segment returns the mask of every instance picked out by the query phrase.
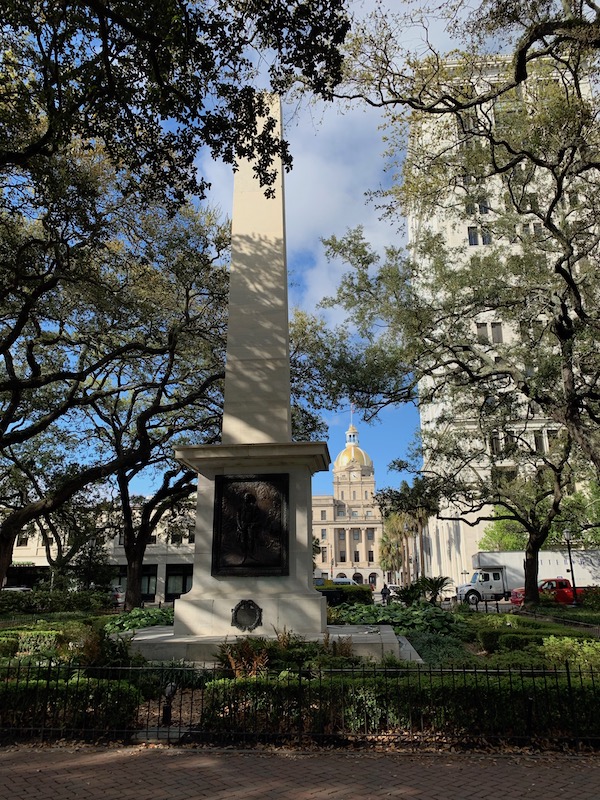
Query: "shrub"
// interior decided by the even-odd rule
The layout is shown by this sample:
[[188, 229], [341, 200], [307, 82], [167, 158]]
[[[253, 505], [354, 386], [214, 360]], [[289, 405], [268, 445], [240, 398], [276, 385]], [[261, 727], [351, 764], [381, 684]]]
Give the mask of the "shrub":
[[600, 666], [600, 640], [578, 639], [567, 637], [549, 636], [543, 639], [542, 651], [546, 660], [551, 664], [562, 667], [567, 661], [576, 668], [599, 670]]
[[73, 735], [85, 735], [86, 731], [95, 737], [100, 733], [131, 730], [134, 726], [140, 697], [138, 690], [126, 681], [108, 681], [97, 677], [87, 678], [80, 673], [70, 679], [67, 673], [49, 669], [45, 678], [7, 681], [2, 686], [0, 708], [0, 729], [28, 729], [32, 731], [51, 730], [54, 736]]
[[264, 678], [224, 679], [208, 682], [205, 692], [201, 728], [204, 738], [208, 734], [235, 736], [244, 731], [269, 735], [323, 735], [343, 732], [347, 734], [412, 734], [415, 729], [440, 737], [451, 735], [463, 741], [495, 736], [504, 740], [540, 737], [546, 740], [572, 734], [572, 708], [577, 707], [578, 734], [596, 736], [598, 729], [594, 682], [583, 680], [569, 684], [565, 676], [557, 672], [550, 683], [522, 673], [517, 682], [499, 673], [459, 671], [440, 673], [416, 669], [388, 669], [384, 673], [340, 675], [327, 673], [302, 679], [298, 674], [281, 674], [278, 680]]
[[542, 635], [533, 633], [518, 632], [516, 633], [502, 633], [499, 640], [499, 649], [502, 651], [508, 651], [512, 652], [525, 650], [534, 645], [542, 645]]
[[0, 636], [0, 658], [12, 658], [18, 651], [18, 646], [19, 642], [18, 635], [9, 633], [2, 633]]
[[474, 656], [465, 650], [462, 640], [452, 635], [440, 636], [436, 633], [420, 632], [415, 632], [410, 633], [410, 642], [424, 662], [430, 665], [447, 667], [452, 666], [468, 666], [473, 664]]
[[101, 611], [110, 609], [110, 597], [108, 593], [101, 591], [53, 591], [44, 588], [26, 592], [0, 591], [0, 615], [13, 614], [41, 614], [68, 610], [73, 611]]
[[342, 604], [352, 605], [356, 604], [361, 605], [374, 605], [373, 592], [368, 584], [354, 585], [333, 584], [331, 581], [326, 581], [324, 585], [320, 587], [315, 587], [318, 591], [326, 597], [328, 606], [338, 606]]

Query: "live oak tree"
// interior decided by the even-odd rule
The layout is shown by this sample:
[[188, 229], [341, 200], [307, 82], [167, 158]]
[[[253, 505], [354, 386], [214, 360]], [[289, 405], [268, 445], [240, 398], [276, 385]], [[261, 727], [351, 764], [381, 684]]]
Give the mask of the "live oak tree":
[[[441, 371], [465, 380], [484, 371], [507, 379], [548, 417], [567, 430], [598, 471], [600, 466], [598, 367], [598, 183], [599, 179], [598, 102], [592, 91], [596, 81], [600, 20], [595, 2], [498, 3], [491, 0], [475, 6], [453, 2], [439, 13], [458, 43], [458, 49], [445, 53], [426, 42], [417, 54], [403, 47], [399, 33], [403, 25], [427, 24], [427, 8], [398, 17], [378, 14], [351, 39], [346, 84], [339, 94], [356, 97], [386, 109], [385, 133], [391, 184], [374, 194], [392, 221], [407, 213], [412, 215], [413, 258], [421, 263], [422, 293], [435, 295], [445, 284], [450, 292], [471, 280], [475, 302], [468, 297], [464, 316], [472, 326], [474, 307], [499, 310], [521, 336], [522, 354], [503, 369], [483, 361], [480, 348], [465, 346], [459, 319], [452, 315], [452, 326], [458, 325], [455, 347], [443, 345], [444, 325], [436, 341], [427, 343], [431, 361], [441, 360]], [[469, 226], [493, 245], [471, 254], [447, 246], [425, 222], [434, 215], [448, 217], [457, 225]], [[436, 279], [423, 279], [423, 264], [436, 273]], [[490, 55], [490, 38], [505, 56]], [[452, 269], [457, 258], [468, 263], [464, 271]], [[409, 274], [414, 269], [409, 262], [400, 269]], [[427, 328], [437, 325], [434, 312]]]
[[[527, 312], [527, 275], [520, 277], [526, 291], [519, 302], [520, 288], [510, 294], [511, 275], [509, 270], [504, 294], [500, 293], [502, 261], [497, 259], [483, 275], [478, 262], [452, 257], [438, 236], [430, 251], [429, 268], [423, 276], [412, 258], [390, 248], [382, 264], [357, 230], [327, 243], [330, 256], [343, 258], [354, 268], [344, 278], [336, 299], [350, 312], [360, 333], [376, 347], [401, 353], [396, 366], [405, 381], [396, 395], [381, 393], [370, 405], [409, 400], [421, 403], [426, 414], [429, 403], [438, 403], [435, 423], [423, 428], [420, 455], [425, 460], [412, 468], [423, 477], [405, 490], [384, 490], [378, 494], [385, 509], [404, 512], [425, 509], [421, 525], [436, 510], [434, 500], [444, 498], [439, 514], [441, 518], [461, 518], [470, 525], [494, 517], [493, 506], [502, 507], [502, 518], [517, 520], [528, 533], [528, 601], [537, 598], [537, 553], [548, 536], [581, 461], [566, 429], [550, 428], [550, 450], [543, 453], [534, 434], [528, 398], [511, 382], [509, 364], [523, 370], [524, 345], [517, 337], [500, 345], [478, 335], [476, 323], [482, 313], [495, 308], [503, 319], [520, 307]], [[553, 351], [538, 351], [548, 359]], [[560, 399], [560, 389], [554, 386], [555, 396]]]
[[[29, 450], [44, 441], [55, 463], [51, 471], [39, 462], [39, 484], [36, 496], [6, 508], [0, 526], [0, 575], [9, 564], [14, 538], [22, 526], [56, 509], [85, 486], [118, 474], [137, 475], [164, 459], [174, 437], [194, 430], [199, 437], [206, 433], [205, 419], [208, 412], [208, 435], [213, 437], [218, 427], [223, 370], [227, 283], [228, 228], [211, 213], [184, 209], [172, 217], [159, 208], [142, 211], [94, 188], [105, 203], [94, 203], [93, 214], [103, 207], [105, 225], [84, 234], [72, 221], [88, 200], [81, 194], [53, 216], [47, 211], [44, 225], [15, 220], [10, 229], [23, 237], [25, 248], [7, 248], [6, 265], [14, 264], [13, 275], [5, 268], [8, 291], [4, 306], [4, 360], [6, 370], [0, 405], [4, 427], [3, 460], [8, 466], [17, 464], [25, 447]], [[64, 233], [62, 248], [54, 247], [60, 225]], [[8, 311], [14, 298], [15, 313]]]
[[[583, 458], [600, 471], [599, 317], [598, 202], [598, 104], [592, 90], [597, 78], [598, 10], [594, 3], [482, 3], [475, 7], [456, 1], [439, 12], [458, 42], [456, 51], [437, 51], [427, 36], [412, 53], [402, 46], [402, 26], [428, 24], [427, 8], [399, 17], [379, 14], [350, 40], [345, 86], [336, 93], [384, 108], [388, 167], [392, 179], [372, 195], [390, 220], [401, 225], [401, 214], [410, 216], [411, 252], [389, 248], [382, 261], [358, 231], [328, 242], [329, 255], [345, 257], [355, 271], [343, 281], [337, 300], [350, 312], [364, 340], [386, 352], [397, 346], [398, 371], [405, 375], [395, 394], [373, 391], [364, 395], [376, 409], [388, 402], [418, 401], [423, 408], [446, 397], [446, 425], [464, 396], [463, 412], [474, 420], [473, 441], [489, 455], [490, 441], [513, 444], [515, 420], [544, 419], [553, 439], [562, 430], [565, 439], [553, 451], [534, 495], [549, 493], [551, 517], [557, 515], [576, 462]], [[480, 330], [499, 319], [510, 333], [503, 341], [493, 341]], [[449, 464], [473, 464], [448, 440], [443, 447]], [[537, 455], [523, 448], [523, 470], [535, 485]], [[535, 519], [535, 546], [548, 535], [551, 519]], [[516, 426], [518, 440], [532, 442], [533, 430]], [[531, 599], [536, 593], [533, 558], [527, 585]], [[505, 55], [491, 56], [490, 40]], [[427, 442], [431, 456], [440, 443]]]
[[[552, 522], [548, 536], [543, 546], [544, 549], [560, 549], [565, 547], [565, 532], [569, 531], [573, 546], [579, 548], [596, 548], [600, 543], [600, 529], [594, 519], [593, 509], [594, 504], [595, 483], [567, 495], [562, 500], [559, 514]], [[529, 534], [517, 517], [507, 518], [502, 508], [496, 508], [491, 523], [486, 528], [482, 537], [479, 541], [479, 550], [525, 550]]]
[[79, 138], [102, 146], [113, 165], [122, 171], [122, 190], [180, 204], [191, 195], [202, 196], [207, 186], [194, 161], [203, 147], [212, 155], [234, 165], [240, 158], [256, 157], [256, 171], [265, 187], [273, 181], [273, 157], [280, 153], [288, 167], [291, 162], [286, 144], [278, 141], [272, 119], [262, 126], [256, 120], [269, 114], [263, 91], [282, 93], [297, 84], [327, 99], [341, 76], [342, 57], [339, 49], [350, 27], [345, 0], [274, 0], [268, 4], [255, 0], [122, 0], [7, 0], [3, 5], [0, 39], [0, 173], [16, 180]]
[[[296, 84], [327, 99], [341, 76], [340, 46], [350, 26], [342, 0], [260, 3], [249, 0], [193, 2], [15, 2], [4, 3], [0, 45], [0, 182], [2, 189], [0, 204], [0, 448], [5, 499], [0, 528], [0, 586], [8, 565], [16, 533], [35, 519], [51, 514], [87, 485], [156, 465], [159, 448], [165, 455], [169, 440], [190, 427], [180, 419], [188, 406], [210, 404], [208, 433], [199, 422], [195, 433], [213, 437], [223, 363], [223, 316], [226, 282], [220, 257], [227, 245], [225, 230], [210, 212], [196, 216], [184, 207], [189, 196], [202, 197], [207, 187], [196, 162], [201, 151], [235, 165], [240, 158], [255, 157], [257, 178], [269, 193], [275, 155], [281, 155], [287, 168], [292, 163], [285, 142], [278, 141], [263, 91], [282, 92]], [[57, 467], [41, 474], [33, 494], [15, 465], [43, 440]], [[169, 253], [153, 251], [147, 210], [155, 212], [155, 236], [165, 238], [179, 228]], [[122, 437], [127, 398], [133, 399], [126, 437]], [[188, 253], [181, 249], [181, 239], [189, 239]]]

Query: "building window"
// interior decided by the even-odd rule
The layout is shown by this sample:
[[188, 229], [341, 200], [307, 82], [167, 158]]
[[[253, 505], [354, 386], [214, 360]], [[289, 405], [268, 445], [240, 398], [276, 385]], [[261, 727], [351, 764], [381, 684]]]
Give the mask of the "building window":
[[474, 226], [468, 226], [468, 242], [470, 246], [478, 246], [479, 242], [478, 228]]
[[367, 510], [365, 514], [366, 517], [369, 518], [373, 516], [373, 512], [371, 510]]
[[478, 206], [480, 214], [488, 214], [490, 211], [490, 207], [488, 203], [487, 199], [481, 199], [479, 202]]
[[327, 538], [327, 529], [321, 529], [321, 539], [324, 540]]
[[356, 500], [356, 491], [353, 491], [352, 494], [352, 500]]
[[16, 545], [16, 547], [26, 547], [28, 544], [28, 535], [23, 533], [19, 533], [17, 536]]
[[503, 343], [503, 336], [502, 323], [496, 322], [492, 322], [491, 325], [492, 343]]
[[172, 533], [170, 539], [171, 537], [171, 544], [176, 545], [181, 545], [183, 539], [183, 535], [180, 533]]
[[360, 539], [360, 529], [353, 528], [352, 531], [354, 541], [359, 541]]
[[339, 529], [338, 532], [338, 537], [340, 541], [345, 540], [345, 530], [343, 529]]
[[327, 547], [321, 547], [321, 559], [322, 563], [326, 563], [327, 559]]
[[373, 563], [374, 561], [374, 551], [370, 550], [368, 552], [368, 561], [369, 563]]
[[544, 438], [543, 431], [534, 431], [534, 439], [535, 451], [540, 454], [545, 452]]
[[366, 532], [367, 536], [367, 540], [372, 541], [374, 540], [374, 535], [375, 533], [374, 528], [367, 528]]
[[195, 533], [190, 533], [188, 536], [188, 540], [189, 544], [194, 544], [195, 542]]
[[479, 343], [489, 343], [488, 334], [488, 328], [487, 323], [476, 323], [477, 339]]
[[558, 430], [552, 429], [547, 429], [547, 436], [549, 448], [552, 448], [557, 440], [559, 434]]
[[354, 553], [354, 562], [356, 562], [360, 561], [360, 555], [358, 550], [355, 550]]
[[492, 243], [492, 235], [490, 229], [486, 228], [483, 228], [481, 234], [482, 232], [482, 244], [485, 245], [491, 245]]
[[367, 500], [368, 500], [368, 492], [366, 489], [364, 492], [364, 499]]
[[326, 510], [321, 510], [320, 513], [320, 519], [322, 520], [326, 520]]
[[342, 490], [341, 493], [341, 498], [342, 500], [345, 499], [344, 492], [344, 490]]
[[153, 602], [155, 597], [157, 577], [156, 572], [150, 572], [141, 576], [141, 594], [144, 599], [148, 598], [149, 602]]
[[182, 594], [186, 593], [192, 588], [193, 572], [193, 565], [189, 564], [166, 564], [166, 585], [165, 600], [168, 602], [175, 600]]
[[340, 551], [339, 556], [339, 561], [341, 562], [345, 562], [346, 560], [346, 552], [344, 551]]
[[492, 454], [497, 456], [501, 454], [501, 442], [500, 438], [499, 433], [495, 432], [490, 436], [490, 450]]
[[358, 516], [358, 511], [354, 510], [351, 513], [352, 518], [357, 518]]
[[337, 516], [340, 517], [344, 517], [345, 515], [345, 510], [342, 508], [338, 508], [337, 511]]

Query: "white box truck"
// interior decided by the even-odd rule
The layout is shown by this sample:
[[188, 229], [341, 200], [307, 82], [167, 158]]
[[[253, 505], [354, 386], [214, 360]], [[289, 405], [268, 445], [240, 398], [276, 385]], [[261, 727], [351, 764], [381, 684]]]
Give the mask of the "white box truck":
[[[490, 601], [508, 599], [512, 590], [524, 586], [525, 578], [524, 570], [525, 556], [524, 551], [500, 551], [496, 552], [477, 552], [472, 557], [472, 564], [474, 571], [469, 582], [457, 586], [457, 600], [469, 602], [474, 604], [486, 600]], [[600, 585], [600, 550], [572, 550], [573, 570], [576, 586]], [[538, 574], [540, 580], [549, 578], [566, 577], [572, 578], [567, 549], [559, 551], [540, 551], [538, 559]]]

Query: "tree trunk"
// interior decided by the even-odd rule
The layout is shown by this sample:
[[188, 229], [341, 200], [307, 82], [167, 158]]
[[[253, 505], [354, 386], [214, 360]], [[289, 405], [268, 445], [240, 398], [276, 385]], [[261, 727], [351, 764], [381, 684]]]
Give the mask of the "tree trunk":
[[140, 557], [136, 557], [138, 553], [134, 553], [132, 557], [127, 556], [127, 580], [124, 607], [125, 612], [141, 607], [142, 603], [141, 583], [142, 579], [143, 552]]
[[6, 578], [8, 569], [11, 565], [14, 545], [17, 535], [16, 531], [11, 535], [0, 536], [0, 588], [3, 586]]
[[537, 605], [539, 601], [538, 576], [538, 556], [541, 545], [534, 541], [530, 534], [525, 550], [525, 562], [524, 566], [525, 576], [525, 589], [524, 604], [529, 605]]

